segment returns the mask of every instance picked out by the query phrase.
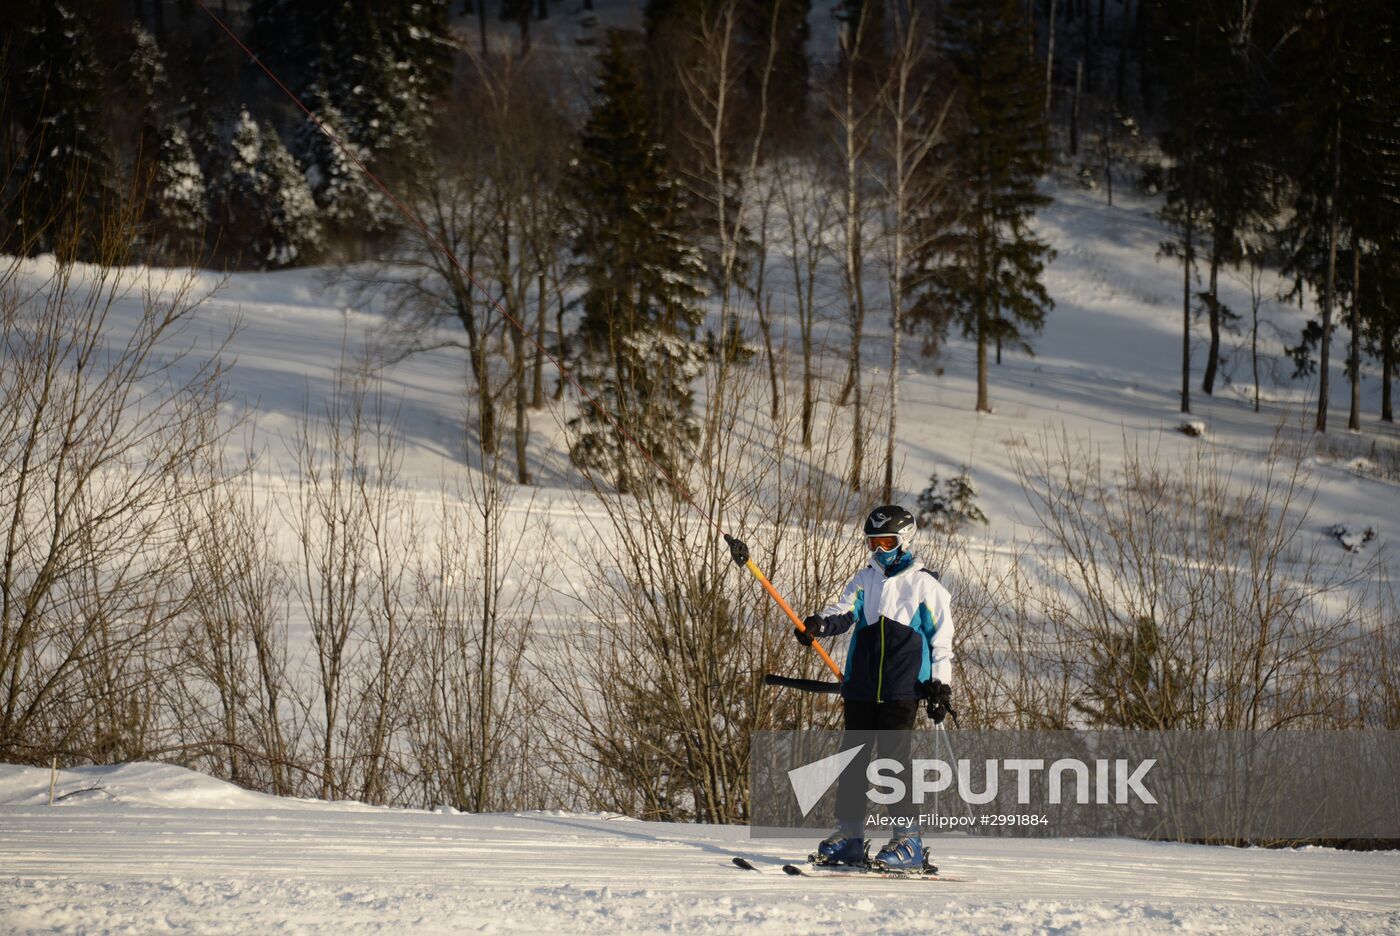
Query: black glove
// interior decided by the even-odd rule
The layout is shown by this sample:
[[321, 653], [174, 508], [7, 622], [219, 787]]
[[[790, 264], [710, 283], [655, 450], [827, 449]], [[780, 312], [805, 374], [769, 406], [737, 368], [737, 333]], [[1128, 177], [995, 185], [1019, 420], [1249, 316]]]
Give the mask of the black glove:
[[936, 724], [941, 724], [950, 713], [957, 722], [957, 712], [953, 708], [951, 703], [952, 699], [951, 687], [937, 679], [933, 679], [923, 683], [923, 691], [926, 702], [926, 712], [929, 718]]
[[798, 642], [805, 646], [811, 646], [816, 638], [820, 635], [825, 622], [821, 616], [813, 614], [806, 617], [803, 622], [804, 631], [794, 628], [794, 635]]

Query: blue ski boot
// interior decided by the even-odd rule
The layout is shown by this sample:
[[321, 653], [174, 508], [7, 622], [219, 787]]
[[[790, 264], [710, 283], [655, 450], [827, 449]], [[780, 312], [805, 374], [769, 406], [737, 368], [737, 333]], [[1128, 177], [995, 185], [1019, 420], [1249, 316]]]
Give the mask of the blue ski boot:
[[847, 836], [845, 832], [838, 830], [819, 844], [817, 852], [808, 858], [813, 865], [864, 865], [867, 860], [867, 850], [865, 841], [859, 836]]
[[873, 867], [889, 870], [914, 871], [923, 871], [930, 868], [925, 851], [920, 838], [916, 836], [901, 835], [894, 838], [881, 849], [870, 863]]

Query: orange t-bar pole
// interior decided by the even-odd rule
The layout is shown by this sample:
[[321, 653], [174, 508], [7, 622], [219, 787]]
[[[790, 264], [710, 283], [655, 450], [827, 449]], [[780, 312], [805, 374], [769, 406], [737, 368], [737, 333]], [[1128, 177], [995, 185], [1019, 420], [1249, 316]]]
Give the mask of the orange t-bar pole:
[[[726, 541], [730, 547], [732, 556], [736, 564], [744, 566], [756, 579], [792, 622], [798, 631], [805, 633], [807, 629], [799, 617], [749, 556], [746, 545], [741, 541], [725, 534]], [[824, 648], [814, 640], [810, 645], [819, 655], [824, 663], [838, 679], [844, 681], [843, 673]]]

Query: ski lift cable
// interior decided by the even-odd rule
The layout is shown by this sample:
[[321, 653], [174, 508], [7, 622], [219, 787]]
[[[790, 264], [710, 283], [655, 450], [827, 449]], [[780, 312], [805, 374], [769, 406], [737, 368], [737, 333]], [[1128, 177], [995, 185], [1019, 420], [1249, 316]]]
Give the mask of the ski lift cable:
[[[604, 417], [608, 424], [632, 445], [667, 483], [727, 542], [734, 563], [747, 569], [774, 600], [799, 631], [805, 632], [805, 625], [750, 557], [746, 544], [729, 534], [653, 456], [597, 399], [586, 390], [570, 371], [481, 284], [442, 240], [433, 234], [421, 217], [396, 195], [325, 122], [294, 93], [203, 0], [194, 1], [214, 23], [352, 163], [423, 236], [430, 245], [442, 253], [459, 273], [486, 299], [490, 306], [527, 339], [554, 367], [565, 380]], [[838, 679], [843, 679], [842, 672], [822, 646], [814, 641], [811, 645]]]

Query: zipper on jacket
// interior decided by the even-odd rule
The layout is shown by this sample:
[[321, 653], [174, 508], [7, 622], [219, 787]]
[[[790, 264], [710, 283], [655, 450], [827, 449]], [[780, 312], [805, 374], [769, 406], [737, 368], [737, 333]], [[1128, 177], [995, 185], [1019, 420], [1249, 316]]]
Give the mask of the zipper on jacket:
[[882, 694], [883, 674], [885, 666], [885, 617], [882, 615], [880, 619], [881, 641], [879, 668], [877, 674], [877, 694], [876, 703], [883, 703]]

